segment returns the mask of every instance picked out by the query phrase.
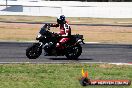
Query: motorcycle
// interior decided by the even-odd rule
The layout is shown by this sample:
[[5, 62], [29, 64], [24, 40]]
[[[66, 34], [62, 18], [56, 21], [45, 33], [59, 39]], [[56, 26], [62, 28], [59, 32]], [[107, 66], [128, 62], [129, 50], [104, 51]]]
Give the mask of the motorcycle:
[[69, 59], [79, 59], [77, 58], [81, 55], [82, 51], [81, 43], [84, 44], [86, 43], [83, 42], [84, 38], [83, 40], [83, 35], [79, 35], [79, 34], [69, 36], [70, 40], [67, 43], [63, 44], [63, 47], [65, 48], [61, 49], [56, 48], [56, 45], [61, 38], [62, 37], [58, 34], [53, 32], [50, 32], [50, 25], [46, 24], [40, 29], [38, 36], [37, 34], [36, 40], [39, 42], [34, 43], [26, 49], [26, 56], [30, 59], [35, 59], [39, 57], [42, 53], [43, 50], [45, 55], [45, 53], [48, 53], [48, 56], [65, 56]]

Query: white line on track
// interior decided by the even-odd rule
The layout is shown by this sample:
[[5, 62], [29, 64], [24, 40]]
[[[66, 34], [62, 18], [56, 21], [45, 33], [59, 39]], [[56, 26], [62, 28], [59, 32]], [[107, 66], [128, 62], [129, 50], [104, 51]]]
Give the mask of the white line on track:
[[104, 62], [80, 62], [76, 61], [62, 62], [54, 62], [50, 61], [52, 62], [0, 62], [0, 64], [24, 64], [22, 63], [29, 64], [70, 64], [77, 63], [86, 64], [95, 63], [93, 64], [97, 63], [95, 64], [106, 63]]
[[132, 63], [117, 63], [103, 62], [81, 62], [75, 61], [71, 61], [69, 62], [0, 62], [0, 64], [107, 64], [120, 65], [132, 65]]
[[110, 64], [121, 65], [131, 65], [132, 67], [132, 64], [130, 63], [108, 63]]

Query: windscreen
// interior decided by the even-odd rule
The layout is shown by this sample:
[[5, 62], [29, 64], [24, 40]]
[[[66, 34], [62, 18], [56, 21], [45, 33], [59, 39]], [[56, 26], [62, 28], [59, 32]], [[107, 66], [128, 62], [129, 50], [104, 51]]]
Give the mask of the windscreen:
[[39, 33], [43, 35], [45, 34], [46, 30], [46, 29], [47, 28], [43, 27], [41, 28]]

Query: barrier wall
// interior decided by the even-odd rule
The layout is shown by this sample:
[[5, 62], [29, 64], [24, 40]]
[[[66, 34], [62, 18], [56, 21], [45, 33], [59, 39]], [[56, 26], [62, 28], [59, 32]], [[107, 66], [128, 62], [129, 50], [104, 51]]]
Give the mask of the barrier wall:
[[0, 4], [0, 15], [23, 15], [40, 16], [56, 16], [54, 17], [61, 15], [59, 14], [63, 14], [67, 16], [68, 17], [90, 17], [107, 18], [132, 18], [132, 2], [83, 2], [65, 1], [46, 1], [34, 2], [16, 1], [9, 1], [8, 3], [8, 7], [5, 6], [5, 1], [1, 1]]

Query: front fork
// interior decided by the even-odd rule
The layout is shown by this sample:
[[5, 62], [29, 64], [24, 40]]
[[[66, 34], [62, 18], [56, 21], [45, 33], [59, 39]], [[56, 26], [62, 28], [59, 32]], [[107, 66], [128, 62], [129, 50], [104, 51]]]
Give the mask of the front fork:
[[40, 44], [39, 47], [42, 47], [43, 43], [41, 42], [38, 43]]
[[38, 47], [42, 47], [43, 45], [43, 43], [41, 42], [36, 42], [38, 43], [34, 43], [33, 45]]

